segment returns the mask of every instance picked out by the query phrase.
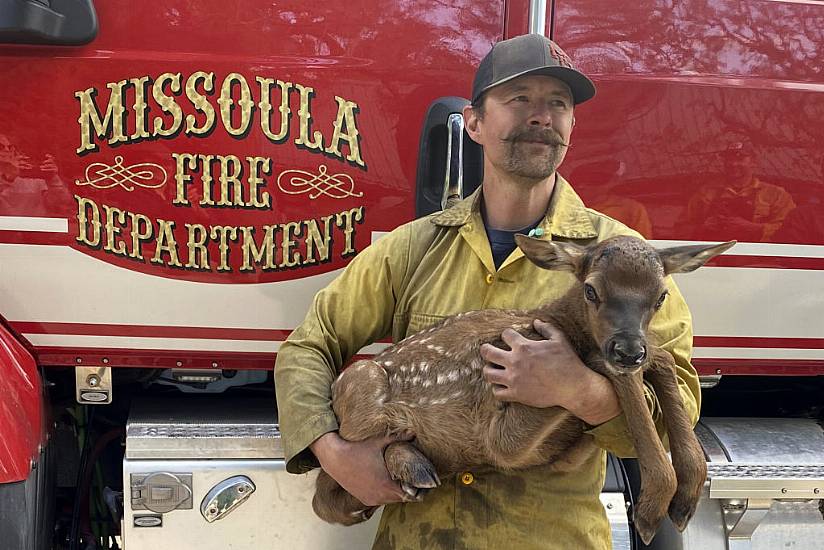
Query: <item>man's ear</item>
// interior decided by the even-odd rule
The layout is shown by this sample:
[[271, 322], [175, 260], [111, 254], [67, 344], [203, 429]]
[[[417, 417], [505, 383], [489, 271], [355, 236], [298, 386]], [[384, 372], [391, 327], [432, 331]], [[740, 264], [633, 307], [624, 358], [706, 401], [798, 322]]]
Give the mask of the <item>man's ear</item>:
[[514, 239], [527, 258], [535, 264], [547, 270], [572, 272], [578, 274], [586, 253], [584, 248], [574, 244], [555, 241], [548, 241], [517, 234]]
[[724, 252], [736, 244], [737, 241], [731, 241], [715, 245], [695, 245], [681, 246], [658, 250], [658, 254], [667, 275], [675, 273], [684, 273], [696, 270], [712, 258]]
[[464, 126], [467, 133], [472, 140], [480, 144], [479, 137], [479, 130], [478, 126], [481, 119], [477, 115], [477, 113], [470, 103], [463, 107], [462, 113], [464, 120]]

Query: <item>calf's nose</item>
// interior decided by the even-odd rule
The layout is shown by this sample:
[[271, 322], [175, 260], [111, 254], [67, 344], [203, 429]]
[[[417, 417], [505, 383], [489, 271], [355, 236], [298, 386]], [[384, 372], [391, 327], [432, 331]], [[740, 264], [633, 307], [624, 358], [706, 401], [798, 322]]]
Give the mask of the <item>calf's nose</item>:
[[647, 351], [645, 345], [640, 341], [613, 340], [610, 345], [609, 354], [611, 362], [616, 365], [628, 368], [637, 367], [645, 360]]

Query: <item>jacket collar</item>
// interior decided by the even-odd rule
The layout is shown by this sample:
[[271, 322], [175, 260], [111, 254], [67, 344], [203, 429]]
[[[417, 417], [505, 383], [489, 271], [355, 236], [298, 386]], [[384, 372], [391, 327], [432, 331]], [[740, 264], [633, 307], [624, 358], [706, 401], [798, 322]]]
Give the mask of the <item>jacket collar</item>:
[[[545, 215], [539, 227], [557, 237], [575, 239], [589, 239], [597, 237], [597, 233], [583, 202], [570, 185], [561, 175], [556, 173], [556, 183]], [[439, 226], [453, 227], [466, 225], [476, 212], [480, 218], [480, 204], [482, 193], [482, 185], [475, 192], [452, 207], [433, 216], [431, 222]]]

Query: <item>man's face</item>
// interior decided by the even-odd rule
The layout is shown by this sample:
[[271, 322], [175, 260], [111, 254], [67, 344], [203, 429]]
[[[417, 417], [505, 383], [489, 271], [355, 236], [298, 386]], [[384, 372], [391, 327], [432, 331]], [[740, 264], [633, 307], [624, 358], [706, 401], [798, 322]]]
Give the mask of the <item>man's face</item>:
[[744, 185], [750, 182], [754, 174], [754, 169], [755, 165], [754, 160], [751, 155], [744, 154], [738, 155], [728, 155], [724, 160], [725, 174], [732, 184]]
[[529, 75], [489, 89], [484, 100], [484, 113], [481, 118], [473, 109], [465, 110], [466, 126], [470, 136], [483, 147], [486, 160], [495, 168], [507, 174], [530, 180], [543, 180], [552, 175], [564, 159], [573, 127], [573, 103], [570, 89], [564, 82], [552, 77], [540, 75]]

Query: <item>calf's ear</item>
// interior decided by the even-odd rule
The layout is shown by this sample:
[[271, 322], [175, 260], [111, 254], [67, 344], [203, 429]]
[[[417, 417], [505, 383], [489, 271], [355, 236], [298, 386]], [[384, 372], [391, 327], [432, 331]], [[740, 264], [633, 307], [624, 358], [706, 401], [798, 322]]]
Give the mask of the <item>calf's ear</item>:
[[526, 257], [535, 264], [547, 270], [564, 271], [578, 273], [586, 253], [585, 249], [575, 244], [555, 241], [549, 241], [523, 235], [515, 235], [515, 241]]
[[658, 250], [658, 253], [666, 274], [691, 272], [702, 266], [712, 258], [724, 252], [729, 249], [737, 243], [737, 241], [731, 241], [714, 245], [691, 245], [674, 247]]

